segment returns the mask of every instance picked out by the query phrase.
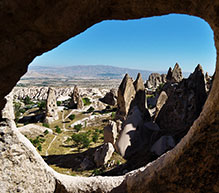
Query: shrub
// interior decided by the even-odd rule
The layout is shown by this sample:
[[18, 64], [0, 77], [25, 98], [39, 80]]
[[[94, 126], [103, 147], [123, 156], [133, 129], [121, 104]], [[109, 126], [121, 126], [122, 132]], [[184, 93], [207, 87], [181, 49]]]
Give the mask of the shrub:
[[82, 124], [78, 124], [74, 126], [74, 128], [77, 132], [81, 130], [82, 128]]
[[36, 148], [40, 151], [42, 151], [42, 147], [41, 144]]
[[87, 133], [77, 133], [79, 134], [74, 133], [72, 136], [72, 139], [77, 147], [78, 147], [79, 152], [81, 148], [85, 148], [89, 147], [90, 143], [89, 137]]
[[24, 100], [23, 101], [25, 105], [32, 104], [34, 104], [31, 100], [29, 96], [26, 96]]
[[91, 104], [91, 102], [89, 98], [85, 97], [86, 98], [82, 98], [82, 100], [85, 106], [87, 106]]
[[49, 124], [47, 123], [43, 123], [43, 126], [49, 128]]
[[93, 112], [95, 110], [92, 106], [86, 111], [89, 113]]
[[45, 110], [46, 106], [46, 101], [41, 101], [37, 103], [37, 107], [38, 106], [40, 110]]
[[55, 130], [56, 133], [62, 133], [61, 128], [59, 126], [55, 126], [56, 129]]
[[72, 114], [68, 117], [70, 120], [74, 120], [75, 119], [75, 115], [73, 114]]
[[19, 109], [19, 112], [23, 114], [23, 112], [24, 114], [26, 110], [24, 109]]
[[46, 130], [44, 131], [44, 135], [47, 135], [49, 132], [50, 131]]
[[95, 144], [98, 140], [98, 133], [96, 132], [95, 131], [92, 137], [92, 140]]
[[59, 106], [63, 103], [61, 101], [57, 101], [57, 106]]
[[115, 119], [115, 117], [116, 113], [114, 112], [111, 113], [111, 118], [114, 119]]

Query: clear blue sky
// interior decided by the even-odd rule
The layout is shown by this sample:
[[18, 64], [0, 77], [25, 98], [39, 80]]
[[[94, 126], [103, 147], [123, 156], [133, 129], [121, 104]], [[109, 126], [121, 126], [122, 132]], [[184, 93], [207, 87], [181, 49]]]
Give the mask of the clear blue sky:
[[84, 65], [107, 65], [140, 69], [157, 71], [162, 70], [167, 70], [169, 66], [173, 66], [177, 61], [181, 66], [183, 71], [192, 72], [197, 64], [201, 64], [204, 70], [213, 73], [215, 68], [216, 58], [216, 51], [213, 38], [213, 32], [208, 24], [203, 20], [197, 17], [182, 15], [171, 14], [166, 16], [146, 18], [136, 20], [120, 21], [113, 20], [111, 21], [104, 21], [95, 25], [73, 38], [63, 43], [56, 48], [34, 59], [31, 65], [63, 66]]

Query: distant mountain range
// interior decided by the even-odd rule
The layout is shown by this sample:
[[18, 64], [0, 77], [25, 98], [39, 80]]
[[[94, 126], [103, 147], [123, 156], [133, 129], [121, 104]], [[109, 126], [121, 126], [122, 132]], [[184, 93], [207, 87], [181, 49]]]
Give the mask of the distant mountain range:
[[[75, 66], [68, 66], [58, 67], [36, 66], [30, 66], [27, 73], [20, 79], [37, 79], [41, 78], [52, 79], [122, 79], [127, 72], [131, 77], [135, 79], [136, 78], [138, 73], [141, 73], [144, 80], [147, 80], [149, 75], [154, 72], [146, 70], [131, 69], [129, 68], [123, 68], [111, 66], [101, 65], [79, 65]], [[161, 72], [156, 72], [159, 73], [168, 73], [163, 71]], [[185, 76], [187, 77], [189, 73], [186, 73]]]

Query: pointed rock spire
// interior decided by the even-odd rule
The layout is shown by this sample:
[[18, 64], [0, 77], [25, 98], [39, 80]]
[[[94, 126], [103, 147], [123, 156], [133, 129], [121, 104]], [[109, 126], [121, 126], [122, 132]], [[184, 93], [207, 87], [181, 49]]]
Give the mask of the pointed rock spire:
[[131, 102], [134, 98], [136, 93], [132, 78], [127, 74], [126, 74], [121, 83], [118, 90], [118, 96], [117, 101], [118, 107], [117, 116], [122, 117], [126, 117], [129, 111], [130, 106]]

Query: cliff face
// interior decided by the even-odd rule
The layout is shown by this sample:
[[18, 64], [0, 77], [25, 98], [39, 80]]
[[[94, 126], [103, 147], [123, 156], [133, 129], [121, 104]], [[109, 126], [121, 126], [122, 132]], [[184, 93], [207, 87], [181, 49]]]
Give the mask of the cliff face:
[[[188, 133], [174, 149], [147, 166], [118, 178], [114, 177], [108, 178], [87, 178], [64, 176], [60, 177], [47, 172], [46, 165], [33, 156], [31, 147], [25, 146], [24, 151], [16, 152], [23, 147], [22, 139], [13, 135], [13, 126], [1, 126], [1, 148], [0, 161], [1, 165], [0, 176], [0, 189], [6, 192], [10, 190], [15, 191], [30, 190], [33, 192], [54, 192], [56, 187], [57, 192], [93, 192], [164, 192], [218, 192], [219, 190], [217, 165], [218, 161], [219, 117], [219, 86], [219, 63], [217, 59], [217, 65], [214, 80], [211, 91], [200, 115], [191, 128]], [[176, 1], [168, 0], [164, 2], [157, 0], [138, 1], [124, 0], [107, 0], [103, 1], [95, 0], [56, 1], [49, 3], [43, 0], [35, 1], [22, 1], [22, 3], [13, 0], [9, 1], [3, 0], [0, 6], [0, 46], [1, 50], [0, 55], [0, 70], [1, 74], [0, 79], [0, 109], [2, 109], [5, 103], [4, 98], [15, 85], [18, 80], [27, 70], [28, 64], [37, 56], [45, 52], [54, 48], [64, 41], [78, 34], [94, 24], [107, 19], [135, 19], [144, 17], [157, 16], [172, 13], [188, 14], [200, 17], [209, 23], [214, 33], [215, 44], [218, 54], [219, 46], [219, 1], [202, 1], [196, 0]], [[32, 180], [40, 183], [40, 188], [25, 180], [31, 176], [35, 178]], [[30, 168], [22, 166], [22, 160], [26, 162], [33, 162]], [[16, 174], [22, 174], [21, 178]]]

